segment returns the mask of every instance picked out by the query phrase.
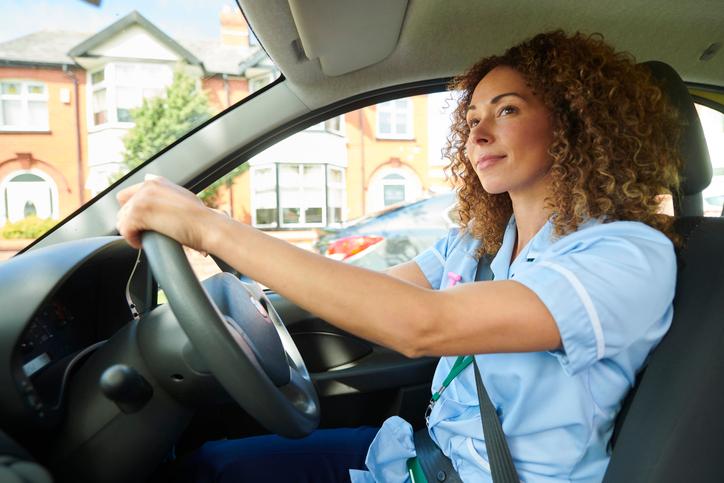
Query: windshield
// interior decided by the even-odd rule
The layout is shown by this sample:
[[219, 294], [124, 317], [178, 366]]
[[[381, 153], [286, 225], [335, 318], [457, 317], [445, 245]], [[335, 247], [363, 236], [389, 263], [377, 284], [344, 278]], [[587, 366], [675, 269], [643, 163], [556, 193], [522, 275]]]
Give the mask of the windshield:
[[279, 72], [265, 54], [234, 2], [225, 0], [167, 2], [163, 0], [100, 1], [66, 0], [33, 2], [0, 0], [0, 127], [0, 228], [5, 250], [19, 250], [114, 182], [198, 125], [279, 77]]

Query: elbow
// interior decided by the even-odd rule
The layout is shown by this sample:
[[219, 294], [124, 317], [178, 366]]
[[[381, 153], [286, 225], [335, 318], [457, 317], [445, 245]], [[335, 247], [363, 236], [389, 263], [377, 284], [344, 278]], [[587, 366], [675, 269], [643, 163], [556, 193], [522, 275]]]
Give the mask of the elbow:
[[405, 347], [401, 348], [401, 353], [409, 358], [416, 358], [439, 355], [439, 346], [436, 351], [436, 340], [438, 333], [440, 319], [435, 315], [435, 311], [428, 311], [416, 318], [415, 322], [411, 324], [410, 337], [406, 338]]

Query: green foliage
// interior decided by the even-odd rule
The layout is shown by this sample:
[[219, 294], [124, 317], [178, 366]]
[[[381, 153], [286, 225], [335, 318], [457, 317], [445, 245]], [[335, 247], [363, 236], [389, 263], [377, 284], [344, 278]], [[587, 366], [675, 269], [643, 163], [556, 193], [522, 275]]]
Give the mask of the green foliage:
[[[174, 75], [173, 82], [166, 92], [166, 96], [149, 99], [144, 99], [142, 106], [130, 112], [135, 125], [124, 138], [124, 164], [128, 170], [135, 168], [172, 143], [195, 127], [207, 120], [210, 116], [208, 101], [205, 94], [197, 89], [195, 81], [177, 69]], [[230, 185], [232, 179], [246, 170], [247, 165], [241, 165], [199, 193], [199, 197], [209, 206], [216, 207], [219, 187], [225, 184]], [[112, 181], [119, 179], [125, 173], [118, 173]]]
[[2, 230], [2, 237], [8, 239], [34, 239], [39, 237], [55, 225], [56, 221], [49, 219], [42, 219], [35, 216], [29, 216], [17, 222], [5, 224]]
[[210, 117], [210, 113], [206, 96], [203, 92], [197, 89], [195, 80], [178, 70], [174, 74], [173, 82], [166, 91], [166, 96], [149, 99], [144, 99], [142, 106], [133, 110], [131, 114], [135, 125], [124, 138], [125, 151], [124, 156], [124, 163], [129, 170], [138, 166]]
[[218, 194], [218, 191], [221, 186], [226, 186], [230, 189], [233, 182], [233, 179], [248, 170], [248, 164], [245, 163], [235, 168], [221, 178], [214, 182], [203, 190], [198, 195], [206, 205], [211, 207], [216, 208], [218, 204], [216, 198]]

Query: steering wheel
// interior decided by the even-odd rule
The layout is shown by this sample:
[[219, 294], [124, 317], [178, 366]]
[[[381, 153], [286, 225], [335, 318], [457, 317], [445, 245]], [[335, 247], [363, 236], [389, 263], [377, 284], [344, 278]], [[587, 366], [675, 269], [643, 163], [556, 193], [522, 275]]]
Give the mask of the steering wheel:
[[142, 245], [153, 273], [166, 295], [173, 313], [198, 354], [231, 397], [253, 417], [270, 431], [285, 437], [301, 437], [307, 435], [318, 426], [320, 414], [317, 394], [300, 353], [279, 316], [258, 285], [245, 283], [225, 272], [205, 281], [209, 292], [203, 287], [194, 274], [180, 244], [174, 240], [156, 232], [144, 232], [142, 236]]

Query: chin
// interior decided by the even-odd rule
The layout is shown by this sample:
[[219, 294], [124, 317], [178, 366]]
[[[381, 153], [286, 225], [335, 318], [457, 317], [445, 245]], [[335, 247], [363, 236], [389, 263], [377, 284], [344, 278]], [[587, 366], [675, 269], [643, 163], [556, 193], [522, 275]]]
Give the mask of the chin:
[[484, 190], [485, 191], [490, 194], [499, 194], [504, 193], [508, 191], [508, 187], [506, 184], [498, 182], [489, 178], [484, 178], [478, 175], [478, 178]]

